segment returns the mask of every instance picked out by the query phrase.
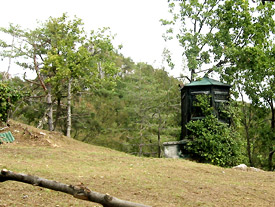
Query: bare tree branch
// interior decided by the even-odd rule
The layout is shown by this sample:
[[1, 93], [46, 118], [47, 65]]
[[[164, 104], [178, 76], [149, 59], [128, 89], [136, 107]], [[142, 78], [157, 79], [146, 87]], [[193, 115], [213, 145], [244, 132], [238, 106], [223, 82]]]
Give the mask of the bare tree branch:
[[131, 202], [119, 199], [115, 197], [113, 197], [107, 194], [103, 194], [93, 191], [89, 190], [88, 188], [83, 185], [80, 185], [74, 186], [61, 183], [51, 180], [49, 180], [35, 176], [18, 173], [15, 173], [6, 169], [2, 169], [1, 171], [0, 178], [0, 182], [4, 182], [10, 180], [21, 182], [34, 185], [34, 186], [38, 186], [58, 191], [72, 195], [76, 198], [93, 202], [98, 203], [103, 205], [103, 207], [151, 207], [146, 205]]
[[34, 51], [33, 55], [34, 67], [38, 78], [41, 84], [41, 85], [46, 93], [47, 89], [48, 90], [45, 85], [44, 81], [41, 76], [40, 73], [38, 66], [38, 64], [36, 58], [36, 46], [37, 45], [33, 44]]

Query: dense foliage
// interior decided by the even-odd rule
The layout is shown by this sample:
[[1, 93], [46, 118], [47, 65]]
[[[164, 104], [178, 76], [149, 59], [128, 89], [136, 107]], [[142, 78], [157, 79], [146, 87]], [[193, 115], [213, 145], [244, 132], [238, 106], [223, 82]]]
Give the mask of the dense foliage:
[[[117, 55], [115, 65], [121, 69], [114, 84], [101, 85], [95, 88], [87, 88], [84, 90], [73, 94], [72, 99], [72, 127], [71, 136], [76, 139], [89, 143], [100, 145], [135, 154], [149, 156], [158, 156], [162, 153], [159, 148], [163, 142], [178, 139], [180, 135], [180, 110], [179, 81], [174, 78], [169, 76], [163, 69], [155, 69], [150, 65], [143, 63], [136, 64], [129, 58], [125, 58], [121, 55]], [[38, 127], [44, 119], [45, 113], [47, 110], [47, 105], [44, 101], [45, 99], [43, 90], [36, 85], [29, 85], [28, 81], [15, 79], [10, 80], [30, 94], [36, 94], [36, 98], [27, 95], [13, 114], [13, 118]], [[53, 117], [55, 130], [61, 131], [66, 135], [67, 123], [66, 115], [67, 111], [66, 104], [67, 100], [66, 96], [60, 99], [56, 98], [53, 99]], [[42, 126], [47, 130], [47, 125]]]
[[[269, 3], [262, 5], [261, 1], [254, 2], [253, 0], [204, 0], [206, 1], [198, 0], [172, 1], [168, 0], [169, 10], [173, 18], [167, 20], [163, 18], [162, 23], [167, 29], [165, 40], [169, 40], [176, 38], [184, 50], [183, 54], [183, 58], [186, 63], [186, 72], [192, 81], [201, 74], [215, 71], [222, 74], [227, 66], [231, 64], [233, 59], [238, 59], [237, 53], [245, 53], [243, 49], [248, 46], [259, 46], [263, 45], [270, 39], [272, 33], [274, 33], [274, 14], [275, 10], [273, 5]], [[167, 61], [172, 61], [169, 57]]]
[[221, 122], [214, 114], [214, 109], [210, 105], [210, 97], [203, 95], [197, 95], [197, 101], [195, 106], [200, 107], [202, 111], [203, 119], [188, 122], [187, 127], [191, 134], [188, 138], [192, 141], [188, 142], [187, 150], [192, 157], [203, 162], [208, 162], [216, 165], [223, 166], [231, 166], [235, 165], [240, 157], [240, 148], [241, 144], [240, 140], [240, 136], [233, 127], [234, 126], [229, 127], [228, 124]]
[[151, 66], [143, 63], [136, 64], [128, 58], [121, 57], [120, 65], [124, 69], [119, 80], [118, 79], [115, 88], [103, 87], [94, 92], [92, 96], [83, 94], [76, 99], [74, 113], [77, 112], [85, 116], [77, 115], [74, 120], [76, 127], [74, 133], [76, 138], [87, 142], [106, 146], [136, 154], [156, 156], [159, 152], [158, 147], [163, 141], [179, 139], [180, 129], [180, 109], [178, 83], [176, 79], [169, 77], [167, 73], [161, 69], [155, 69]]
[[0, 123], [3, 122], [7, 122], [8, 120], [9, 115], [9, 111], [14, 105], [22, 96], [22, 95], [18, 90], [11, 86], [8, 82], [4, 82], [0, 81]]

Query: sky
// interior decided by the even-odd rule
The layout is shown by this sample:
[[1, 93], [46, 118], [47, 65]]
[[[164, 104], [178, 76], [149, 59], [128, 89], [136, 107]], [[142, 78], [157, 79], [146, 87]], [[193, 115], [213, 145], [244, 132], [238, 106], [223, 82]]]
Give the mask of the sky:
[[[116, 34], [115, 44], [122, 44], [123, 46], [120, 52], [126, 57], [130, 57], [134, 62], [144, 62], [152, 65], [157, 68], [165, 67], [167, 72], [177, 78], [182, 71], [180, 47], [176, 41], [168, 44], [163, 40], [162, 36], [165, 31], [159, 20], [169, 18], [168, 7], [167, 0], [78, 0], [49, 0], [45, 1], [31, 0], [6, 0], [1, 2], [0, 23], [0, 27], [6, 27], [11, 23], [17, 24], [24, 28], [34, 29], [37, 25], [37, 21], [44, 21], [51, 17], [60, 17], [63, 13], [67, 13], [69, 17], [77, 17], [83, 20], [85, 30], [88, 31], [104, 27], [110, 27], [112, 34]], [[173, 54], [173, 57], [176, 63], [176, 67], [172, 70], [168, 68], [163, 60], [162, 52], [165, 47], [169, 47]], [[12, 63], [10, 71], [11, 74], [23, 75], [22, 70]], [[8, 60], [0, 62], [0, 71], [6, 71], [8, 67]], [[4, 38], [0, 32], [0, 39]]]

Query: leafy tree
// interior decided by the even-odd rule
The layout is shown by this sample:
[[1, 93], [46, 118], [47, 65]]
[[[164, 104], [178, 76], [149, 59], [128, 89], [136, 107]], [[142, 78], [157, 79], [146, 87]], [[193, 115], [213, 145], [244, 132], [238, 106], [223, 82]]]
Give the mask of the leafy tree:
[[275, 143], [272, 143], [272, 131], [270, 127], [269, 119], [270, 119], [269, 109], [265, 107], [260, 107], [249, 103], [243, 102], [238, 102], [238, 106], [240, 110], [238, 116], [240, 119], [240, 125], [238, 130], [245, 139], [246, 143], [246, 151], [248, 159], [248, 163], [250, 166], [263, 168], [264, 169], [270, 169], [269, 164], [270, 166], [269, 159], [270, 147]]
[[53, 98], [56, 98], [58, 103], [56, 121], [59, 119], [61, 98], [67, 98], [67, 129], [66, 135], [70, 137], [71, 131], [71, 107], [72, 95], [84, 90], [92, 90], [100, 85], [114, 83], [113, 81], [116, 77], [118, 70], [114, 63], [115, 50], [112, 44], [113, 36], [109, 34], [105, 35], [106, 29], [101, 30], [98, 32], [92, 31], [89, 37], [85, 34], [82, 21], [76, 17], [70, 21], [65, 13], [63, 16], [58, 18], [51, 18], [34, 30], [28, 30], [24, 31], [17, 27], [11, 26], [8, 29], [2, 28], [1, 31], [13, 35], [23, 44], [12, 47], [14, 55], [12, 57], [10, 50], [12, 46], [2, 42], [2, 47], [7, 49], [1, 55], [15, 58], [20, 56], [29, 60], [16, 63], [24, 68], [28, 68], [36, 71], [37, 77], [45, 93], [47, 105], [46, 112], [48, 119], [49, 130], [54, 130], [53, 109]]
[[[230, 76], [224, 76], [224, 78], [231, 80], [233, 77], [235, 82], [238, 84], [238, 91], [244, 101], [242, 93], [245, 93], [251, 101], [252, 106], [260, 111], [265, 109], [265, 114], [269, 114], [269, 132], [266, 131], [266, 126], [261, 129], [266, 132], [264, 134], [270, 136], [265, 136], [265, 142], [270, 144], [267, 147], [269, 151], [268, 161], [269, 169], [272, 170], [272, 157], [275, 151], [275, 86], [274, 53], [274, 45], [269, 43], [272, 41], [270, 40], [263, 40], [262, 44], [258, 44], [254, 47], [250, 46], [245, 47], [237, 52], [236, 53], [237, 58], [232, 67], [227, 71], [230, 71]], [[250, 146], [249, 148], [250, 143], [248, 141], [248, 153], [249, 155]], [[248, 127], [249, 123], [244, 122], [244, 126]], [[253, 129], [260, 123], [254, 123]], [[262, 119], [268, 119], [265, 115]]]
[[183, 56], [187, 61], [187, 68], [191, 73], [190, 80], [193, 81], [198, 72], [209, 73], [215, 71], [223, 75], [224, 70], [232, 61], [232, 59], [237, 58], [235, 52], [246, 46], [264, 41], [270, 34], [270, 32], [274, 32], [274, 8], [270, 2], [264, 5], [259, 1], [255, 2], [248, 0], [227, 0], [223, 1], [219, 0], [207, 0], [203, 1], [195, 0], [178, 1], [178, 2], [168, 0], [169, 4], [169, 11], [173, 16], [173, 20], [161, 20], [163, 25], [170, 26], [167, 30], [166, 41], [176, 36], [180, 44], [184, 48]]

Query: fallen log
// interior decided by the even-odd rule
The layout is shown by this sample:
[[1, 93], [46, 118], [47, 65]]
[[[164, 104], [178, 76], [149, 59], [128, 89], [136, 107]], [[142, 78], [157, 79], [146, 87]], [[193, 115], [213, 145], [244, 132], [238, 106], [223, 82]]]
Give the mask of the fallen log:
[[2, 169], [1, 171], [0, 178], [0, 182], [4, 182], [10, 180], [21, 182], [34, 185], [34, 186], [38, 186], [65, 193], [72, 195], [76, 198], [93, 202], [101, 204], [104, 207], [151, 207], [146, 205], [145, 205], [119, 199], [115, 197], [111, 196], [107, 194], [103, 194], [93, 191], [92, 191], [83, 185], [76, 185], [76, 186], [64, 184], [56, 181], [50, 180], [45, 179], [40, 177], [13, 172], [6, 169]]

